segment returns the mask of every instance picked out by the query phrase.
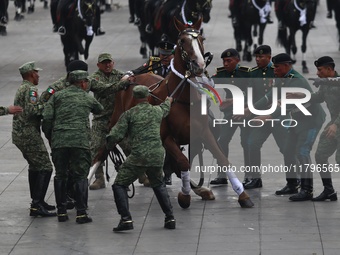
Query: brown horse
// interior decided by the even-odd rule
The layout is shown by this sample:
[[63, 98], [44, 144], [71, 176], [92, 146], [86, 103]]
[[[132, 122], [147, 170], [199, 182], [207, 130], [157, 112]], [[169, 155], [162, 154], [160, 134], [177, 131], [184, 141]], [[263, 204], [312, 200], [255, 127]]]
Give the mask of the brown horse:
[[[208, 117], [195, 110], [201, 107], [200, 96], [200, 87], [198, 83], [193, 81], [192, 79], [203, 74], [205, 67], [203, 39], [198, 30], [201, 24], [201, 19], [189, 28], [176, 20], [176, 26], [180, 32], [178, 38], [173, 61], [171, 63], [171, 71], [167, 77], [163, 79], [159, 76], [151, 74], [142, 74], [135, 77], [134, 84], [142, 84], [148, 86], [151, 94], [149, 102], [154, 105], [160, 104], [168, 96], [175, 98], [168, 116], [161, 124], [161, 137], [165, 148], [170, 155], [176, 160], [177, 166], [176, 173], [182, 180], [182, 190], [178, 195], [178, 200], [181, 207], [187, 209], [190, 205], [190, 183], [194, 184], [190, 179], [190, 164], [188, 158], [184, 155], [180, 149], [180, 145], [190, 145], [191, 148], [201, 148], [202, 142], [217, 160], [219, 166], [228, 166], [229, 162], [220, 149], [208, 125]], [[133, 106], [132, 91], [132, 85], [128, 90], [121, 92], [116, 95], [115, 108], [111, 121], [110, 126], [114, 126], [122, 113]], [[241, 207], [248, 208], [254, 206], [249, 197], [245, 192], [241, 183], [233, 173], [229, 172], [227, 174], [235, 192], [239, 195], [239, 203]], [[211, 199], [215, 199], [213, 193], [207, 188], [192, 186], [194, 192], [206, 200]], [[99, 155], [97, 158], [104, 160], [105, 157]]]

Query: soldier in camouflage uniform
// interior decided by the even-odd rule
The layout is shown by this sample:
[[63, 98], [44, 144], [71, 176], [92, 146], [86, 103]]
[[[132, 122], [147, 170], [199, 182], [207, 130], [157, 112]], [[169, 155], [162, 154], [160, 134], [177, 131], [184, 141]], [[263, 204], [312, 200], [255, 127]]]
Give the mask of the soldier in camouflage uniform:
[[[333, 188], [331, 174], [327, 166], [329, 157], [336, 151], [336, 163], [340, 165], [340, 133], [338, 128], [340, 125], [340, 104], [339, 100], [340, 96], [340, 86], [335, 84], [328, 84], [326, 82], [321, 84], [319, 90], [311, 95], [311, 98], [309, 102], [314, 103], [314, 102], [319, 103], [325, 102], [330, 113], [331, 121], [326, 126], [320, 137], [315, 156], [316, 165], [321, 168], [320, 174], [324, 188], [323, 192], [318, 196], [312, 199], [312, 201], [323, 201], [328, 200], [333, 201], [337, 201], [337, 195]], [[339, 77], [338, 73], [335, 70], [335, 64], [333, 59], [328, 56], [324, 56], [315, 61], [314, 63], [317, 69], [317, 74], [319, 78]], [[304, 95], [300, 96], [304, 98]]]
[[22, 107], [23, 111], [22, 114], [16, 115], [13, 116], [12, 134], [12, 141], [22, 153], [28, 164], [28, 175], [30, 191], [32, 201], [30, 211], [30, 216], [56, 216], [56, 213], [51, 213], [47, 210], [54, 210], [55, 206], [48, 205], [44, 200], [48, 187], [53, 169], [50, 160], [49, 155], [42, 138], [40, 129], [41, 121], [41, 117], [43, 106], [39, 103], [39, 99], [37, 86], [39, 81], [39, 76], [38, 71], [42, 69], [36, 67], [34, 62], [27, 62], [18, 68], [23, 79], [23, 81], [15, 96], [14, 105]]
[[[103, 105], [104, 109], [100, 114], [94, 114], [92, 119], [91, 140], [91, 148], [92, 160], [94, 159], [98, 152], [105, 142], [105, 138], [109, 131], [109, 125], [110, 119], [114, 110], [115, 99], [115, 93], [125, 88], [130, 83], [126, 80], [121, 80], [125, 73], [114, 69], [114, 63], [111, 54], [107, 53], [103, 53], [99, 55], [97, 64], [98, 70], [89, 77], [90, 81], [89, 90], [93, 92], [96, 99]], [[95, 190], [105, 188], [105, 181], [103, 169], [102, 165], [96, 170], [95, 177], [95, 181], [89, 186], [90, 190]]]
[[52, 159], [55, 166], [56, 172], [54, 180], [55, 195], [58, 211], [58, 221], [61, 222], [68, 220], [66, 208], [66, 187], [68, 175], [68, 171], [72, 172], [74, 180], [75, 194], [75, 204], [77, 212], [76, 222], [80, 224], [92, 222], [92, 219], [87, 214], [88, 186], [88, 182], [87, 178], [91, 164], [90, 141], [90, 127], [89, 116], [90, 112], [98, 114], [103, 110], [103, 106], [93, 97], [86, 93], [88, 85], [88, 72], [79, 70], [69, 73], [69, 80], [71, 85], [65, 89], [54, 94], [45, 106], [42, 128], [47, 138], [51, 141], [52, 155]]
[[17, 114], [21, 113], [23, 109], [21, 109], [23, 108], [19, 106], [15, 106], [11, 105], [7, 107], [0, 106], [0, 116], [4, 115], [13, 114]]
[[[319, 103], [312, 103], [308, 102], [304, 106], [311, 114], [311, 116], [303, 114], [295, 105], [287, 105], [287, 115], [281, 116], [281, 107], [278, 106], [272, 114], [268, 115], [259, 116], [255, 118], [265, 122], [268, 119], [293, 119], [296, 125], [289, 125], [288, 132], [284, 149], [284, 156], [290, 158], [297, 157], [299, 164], [296, 169], [290, 168], [290, 172], [286, 171], [286, 177], [287, 183], [284, 188], [276, 192], [276, 194], [295, 194], [288, 198], [292, 201], [302, 201], [311, 200], [313, 196], [313, 179], [311, 169], [311, 163], [310, 152], [314, 143], [318, 133], [322, 126], [325, 120], [325, 113]], [[304, 77], [292, 68], [292, 60], [289, 55], [285, 53], [281, 53], [272, 58], [274, 65], [275, 81], [275, 85], [278, 89], [278, 99], [281, 100], [280, 88], [284, 87], [289, 88], [303, 88], [313, 92], [309, 84]], [[272, 105], [273, 94], [271, 91], [254, 104], [255, 109], [263, 109], [262, 107]], [[301, 191], [297, 193], [298, 186], [297, 175], [298, 171], [301, 175]]]
[[[166, 41], [158, 43], [159, 57], [151, 56], [148, 62], [144, 64], [140, 67], [131, 71], [135, 75], [146, 73], [150, 72], [161, 76], [164, 78], [167, 76], [171, 69], [170, 67], [170, 63], [174, 56], [174, 52], [175, 44]], [[164, 173], [164, 181], [166, 185], [172, 185], [172, 180], [171, 176], [173, 171], [172, 172], [171, 163], [172, 157], [166, 152], [163, 169]]]
[[149, 89], [145, 86], [139, 85], [134, 87], [133, 94], [136, 105], [122, 114], [116, 125], [112, 128], [107, 138], [107, 146], [110, 150], [127, 135], [131, 138], [129, 140], [132, 148], [131, 153], [126, 160], [121, 166], [112, 187], [115, 201], [118, 213], [121, 215], [121, 219], [117, 227], [112, 230], [116, 232], [133, 229], [132, 217], [129, 211], [127, 189], [127, 187], [137, 179], [141, 174], [146, 173], [149, 178], [151, 186], [165, 215], [165, 220], [164, 227], [170, 229], [175, 229], [175, 221], [167, 189], [162, 180], [162, 169], [165, 153], [160, 136], [160, 126], [163, 118], [167, 116], [170, 110], [172, 98], [167, 98], [160, 106], [153, 106], [148, 103]]
[[[228, 84], [232, 84], [238, 86], [245, 94], [247, 89], [246, 79], [240, 79], [243, 78], [249, 78], [249, 67], [242, 66], [239, 64], [240, 60], [239, 54], [236, 50], [231, 48], [224, 51], [221, 55], [222, 60], [224, 66], [217, 68], [217, 73], [211, 77], [214, 78], [228, 78]], [[221, 129], [220, 134], [221, 132], [218, 142], [227, 158], [229, 154], [229, 144], [238, 126], [241, 128], [241, 144], [243, 148], [244, 154], [244, 161], [245, 165], [248, 165], [248, 159], [247, 144], [246, 144], [248, 137], [248, 128], [245, 128], [240, 125], [235, 124], [231, 126], [226, 125]], [[216, 178], [209, 183], [211, 184], [227, 184], [226, 172], [218, 172]], [[231, 105], [224, 107], [225, 103], [223, 103], [221, 109], [224, 114], [224, 119], [228, 120], [232, 119], [233, 113], [233, 109]], [[225, 99], [228, 101], [232, 100], [232, 95], [230, 91], [226, 89], [225, 91], [226, 93]]]

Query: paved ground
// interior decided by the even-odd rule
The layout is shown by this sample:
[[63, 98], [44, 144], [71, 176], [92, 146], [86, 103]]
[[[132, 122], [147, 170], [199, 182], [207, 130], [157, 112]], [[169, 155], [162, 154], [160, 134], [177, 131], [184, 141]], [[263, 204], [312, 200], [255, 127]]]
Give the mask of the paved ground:
[[[151, 190], [136, 183], [136, 196], [130, 200], [135, 229], [129, 232], [118, 234], [111, 232], [119, 220], [114, 204], [111, 188], [112, 179], [105, 190], [89, 191], [89, 212], [95, 222], [81, 226], [75, 223], [75, 211], [70, 212], [70, 221], [66, 223], [58, 223], [56, 218], [29, 218], [29, 195], [27, 177], [27, 165], [19, 151], [11, 142], [11, 116], [2, 116], [1, 120], [0, 141], [0, 254], [20, 255], [25, 254], [39, 255], [114, 254], [169, 254], [202, 255], [206, 254], [265, 255], [339, 255], [340, 218], [340, 207], [338, 202], [312, 203], [313, 202], [292, 203], [285, 197], [276, 197], [273, 192], [284, 184], [284, 173], [263, 174], [264, 187], [249, 192], [256, 206], [251, 209], [241, 209], [230, 186], [211, 187], [216, 197], [216, 201], [203, 201], [196, 195], [192, 195], [192, 206], [186, 210], [181, 209], [176, 202], [181, 182], [174, 178], [174, 184], [168, 187], [177, 221], [177, 229], [172, 231], [163, 229], [163, 216]], [[63, 56], [59, 35], [51, 33], [52, 27], [49, 10], [44, 10], [40, 1], [36, 2], [36, 12], [30, 15], [25, 14], [25, 19], [20, 22], [14, 21], [14, 10], [12, 0], [9, 7], [10, 21], [8, 27], [8, 37], [0, 37], [0, 105], [8, 105], [13, 103], [14, 95], [21, 80], [17, 67], [26, 62], [34, 60], [45, 70], [40, 72], [40, 92], [53, 81], [64, 75]], [[120, 9], [103, 15], [102, 26], [106, 32], [105, 36], [95, 38], [91, 47], [88, 62], [91, 72], [95, 71], [97, 54], [106, 51], [112, 53], [115, 59], [117, 69], [126, 70], [139, 66], [144, 61], [139, 54], [139, 39], [136, 27], [128, 23], [128, 8], [127, 1], [119, 0]], [[315, 77], [314, 60], [323, 55], [331, 55], [340, 66], [340, 58], [334, 20], [326, 19], [326, 10], [325, 1], [321, 1], [315, 21], [317, 28], [310, 32], [306, 59], [311, 72], [307, 77]], [[224, 49], [235, 46], [228, 14], [227, 1], [214, 0], [211, 21], [205, 27], [206, 39], [205, 48], [216, 55], [209, 69], [211, 74], [221, 63], [219, 56]], [[281, 155], [270, 138], [263, 149], [263, 164], [280, 165], [283, 161]], [[284, 51], [275, 44], [277, 21], [265, 30], [265, 43], [272, 46], [274, 55]], [[231, 145], [230, 159], [234, 165], [239, 165], [243, 162], [237, 134]], [[319, 175], [315, 174], [315, 194], [322, 191]], [[55, 204], [52, 181], [48, 193], [48, 202]], [[334, 174], [334, 182], [337, 190], [340, 186], [339, 174]], [[301, 71], [300, 59], [294, 68]], [[109, 171], [115, 176], [112, 164]], [[242, 64], [254, 66], [254, 62]], [[241, 180], [244, 175], [238, 174]], [[301, 59], [301, 53], [296, 58]], [[207, 177], [214, 178], [215, 174]]]

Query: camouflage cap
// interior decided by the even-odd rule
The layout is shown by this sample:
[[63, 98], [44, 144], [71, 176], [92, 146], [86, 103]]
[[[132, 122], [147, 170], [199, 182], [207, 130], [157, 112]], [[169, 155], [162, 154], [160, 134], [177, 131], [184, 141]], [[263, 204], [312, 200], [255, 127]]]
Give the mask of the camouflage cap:
[[38, 71], [43, 70], [43, 69], [36, 67], [35, 68], [35, 63], [33, 60], [32, 62], [28, 62], [19, 67], [20, 74], [24, 74], [26, 73], [35, 70], [33, 71]]
[[149, 93], [149, 91], [148, 87], [147, 87], [143, 85], [138, 85], [133, 88], [133, 96], [138, 99], [140, 99], [148, 97]]
[[73, 82], [81, 80], [88, 80], [88, 76], [89, 76], [87, 71], [79, 70], [75, 70], [77, 71], [73, 71], [69, 73], [69, 78], [70, 82]]
[[110, 60], [113, 61], [113, 59], [111, 55], [112, 54], [106, 53], [101, 53], [98, 58], [98, 63], [102, 62], [106, 60]]

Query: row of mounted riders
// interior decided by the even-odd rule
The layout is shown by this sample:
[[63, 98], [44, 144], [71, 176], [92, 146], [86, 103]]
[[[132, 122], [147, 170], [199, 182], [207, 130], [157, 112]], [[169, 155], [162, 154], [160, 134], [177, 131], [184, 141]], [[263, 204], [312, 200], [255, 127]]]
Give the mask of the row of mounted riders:
[[[110, 12], [111, 10], [111, 4], [107, 4], [105, 0], [96, 1], [98, 0], [89, 1], [71, 0], [51, 0], [50, 6], [50, 10], [53, 27], [53, 32], [57, 32], [62, 35], [66, 33], [64, 24], [65, 20], [70, 18], [75, 15], [75, 8], [81, 8], [82, 3], [86, 3], [94, 10], [90, 12], [92, 12], [94, 16], [95, 29], [94, 30], [96, 35], [102, 35], [106, 33], [100, 30], [100, 14], [105, 11]], [[0, 0], [0, 35], [7, 36], [8, 12], [8, 8], [9, 0]], [[14, 5], [16, 10], [14, 20], [21, 21], [24, 17], [23, 13], [26, 13], [26, 0], [14, 0]], [[27, 12], [29, 14], [33, 13], [35, 9], [35, 0], [28, 0], [29, 5], [27, 9]], [[48, 10], [48, 0], [40, 0], [44, 3], [43, 8]]]

